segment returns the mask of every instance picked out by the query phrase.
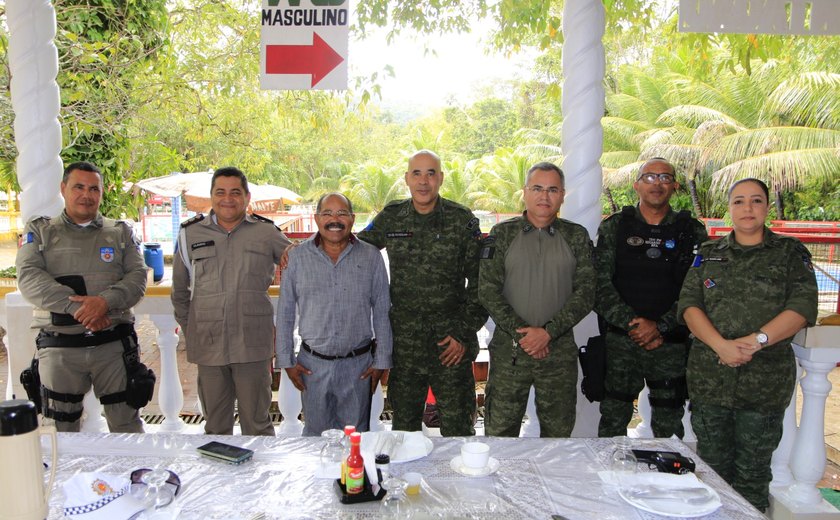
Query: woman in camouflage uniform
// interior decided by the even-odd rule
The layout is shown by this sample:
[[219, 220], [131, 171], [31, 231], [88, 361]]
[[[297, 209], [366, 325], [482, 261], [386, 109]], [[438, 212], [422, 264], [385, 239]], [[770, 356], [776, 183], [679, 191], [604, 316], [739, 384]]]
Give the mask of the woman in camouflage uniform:
[[760, 510], [768, 508], [771, 457], [781, 438], [783, 417], [794, 390], [796, 372], [794, 355], [790, 345], [793, 335], [802, 328], [815, 322], [817, 311], [817, 286], [809, 251], [796, 238], [777, 235], [764, 226], [769, 208], [768, 187], [757, 179], [743, 179], [733, 184], [729, 191], [729, 210], [734, 229], [727, 237], [703, 243], [686, 278], [680, 295], [678, 314], [695, 336], [689, 357], [687, 379], [692, 408], [691, 423], [698, 440], [698, 454], [744, 497]]

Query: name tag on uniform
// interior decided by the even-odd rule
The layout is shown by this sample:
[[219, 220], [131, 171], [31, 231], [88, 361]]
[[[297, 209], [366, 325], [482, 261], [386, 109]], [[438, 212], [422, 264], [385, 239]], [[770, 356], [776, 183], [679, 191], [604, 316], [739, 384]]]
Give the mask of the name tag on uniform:
[[413, 232], [409, 231], [397, 231], [393, 232], [390, 232], [386, 233], [386, 238], [412, 238], [413, 236]]
[[196, 250], [205, 247], [213, 246], [216, 243], [212, 240], [209, 241], [199, 242], [198, 242], [191, 245], [191, 250]]

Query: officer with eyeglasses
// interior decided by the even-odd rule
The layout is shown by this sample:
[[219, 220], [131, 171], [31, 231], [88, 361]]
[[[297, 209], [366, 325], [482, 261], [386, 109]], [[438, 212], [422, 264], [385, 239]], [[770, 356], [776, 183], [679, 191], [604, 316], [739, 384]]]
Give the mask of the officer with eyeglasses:
[[599, 437], [625, 435], [633, 412], [633, 402], [646, 383], [650, 391], [649, 400], [652, 410], [652, 429], [656, 437], [683, 436], [682, 417], [687, 396], [685, 375], [688, 343], [688, 329], [676, 322], [677, 301], [684, 277], [692, 262], [694, 248], [708, 238], [704, 225], [684, 210], [677, 212], [670, 207], [670, 200], [678, 188], [674, 168], [665, 158], [653, 158], [643, 164], [633, 185], [640, 202], [608, 217], [600, 224], [596, 249], [597, 295], [595, 307], [606, 342], [605, 398], [600, 403]]
[[[391, 367], [392, 335], [389, 319], [390, 303], [388, 279], [383, 258], [378, 248], [357, 239], [351, 232], [355, 219], [351, 202], [342, 193], [330, 193], [321, 197], [316, 208], [317, 233], [290, 251], [287, 266], [283, 274], [276, 316], [277, 330], [276, 344], [277, 362], [285, 371], [297, 389], [301, 391], [305, 422], [303, 435], [316, 436], [328, 429], [340, 429], [347, 425], [355, 425], [358, 431], [368, 431], [372, 396], [381, 379]], [[299, 354], [295, 357], [293, 335], [296, 318], [302, 342]]]
[[497, 325], [490, 343], [490, 371], [485, 393], [485, 430], [487, 435], [514, 437], [519, 435], [531, 386], [534, 386], [541, 437], [568, 437], [574, 428], [578, 376], [577, 351], [572, 328], [592, 310], [595, 288], [591, 241], [585, 227], [557, 216], [565, 195], [563, 172], [554, 164], [542, 161], [529, 169], [524, 188], [525, 211], [522, 215], [497, 224], [485, 240], [481, 253], [479, 291], [480, 300]]

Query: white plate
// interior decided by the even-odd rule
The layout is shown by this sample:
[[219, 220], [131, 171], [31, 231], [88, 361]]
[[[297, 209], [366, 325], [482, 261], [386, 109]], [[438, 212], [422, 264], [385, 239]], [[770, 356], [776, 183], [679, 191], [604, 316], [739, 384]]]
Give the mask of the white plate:
[[[697, 504], [689, 503], [680, 499], [646, 499], [642, 497], [635, 497], [628, 494], [625, 489], [619, 489], [619, 493], [622, 499], [631, 505], [645, 511], [656, 514], [679, 518], [693, 518], [707, 515], [712, 513], [722, 506], [719, 496], [715, 490], [702, 482], [698, 482], [699, 486], [708, 489], [711, 494], [711, 498], [708, 501]], [[667, 493], [668, 487], [664, 485], [661, 489], [663, 493]]]
[[485, 468], [478, 470], [466, 467], [463, 463], [460, 455], [452, 459], [450, 463], [451, 469], [463, 475], [470, 477], [483, 477], [488, 476], [494, 473], [499, 469], [500, 465], [499, 461], [492, 457], [489, 458], [487, 466]]
[[422, 436], [423, 446], [421, 450], [414, 449], [408, 450], [402, 446], [398, 447], [395, 454], [391, 458], [390, 463], [402, 463], [420, 459], [430, 454], [433, 450], [434, 446], [432, 440], [427, 437], [423, 436], [421, 432], [400, 432], [396, 431], [390, 432], [383, 431], [381, 432], [366, 432], [362, 433], [362, 440], [361, 447], [362, 451], [373, 453], [376, 446], [379, 435], [387, 433], [402, 433], [406, 436]]

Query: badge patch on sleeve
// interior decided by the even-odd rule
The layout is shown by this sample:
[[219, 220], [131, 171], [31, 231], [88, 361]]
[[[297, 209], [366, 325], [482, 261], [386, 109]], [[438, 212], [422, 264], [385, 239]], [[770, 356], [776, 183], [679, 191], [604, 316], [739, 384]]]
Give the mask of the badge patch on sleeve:
[[100, 259], [105, 262], [108, 263], [112, 262], [114, 258], [114, 254], [115, 250], [113, 247], [100, 247]]
[[23, 234], [22, 234], [20, 238], [19, 237], [18, 246], [19, 248], [23, 246], [24, 245], [34, 242], [34, 233], [32, 232], [28, 232]]
[[705, 287], [705, 288], [710, 289], [716, 286], [716, 283], [711, 278], [707, 278], [703, 283]]

